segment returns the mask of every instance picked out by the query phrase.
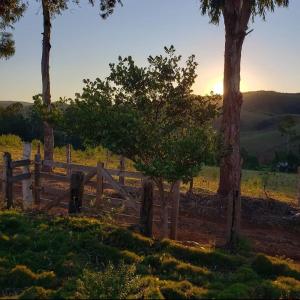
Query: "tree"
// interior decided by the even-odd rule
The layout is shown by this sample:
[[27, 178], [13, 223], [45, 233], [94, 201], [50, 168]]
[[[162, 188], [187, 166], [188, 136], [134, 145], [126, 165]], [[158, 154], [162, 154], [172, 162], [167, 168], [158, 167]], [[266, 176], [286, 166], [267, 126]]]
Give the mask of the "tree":
[[278, 129], [281, 134], [281, 135], [286, 137], [286, 153], [289, 153], [290, 151], [290, 145], [292, 138], [293, 137], [297, 134], [295, 129], [296, 123], [295, 119], [291, 116], [284, 116], [280, 121], [278, 125]]
[[213, 95], [204, 97], [193, 95], [191, 88], [196, 77], [196, 63], [193, 56], [189, 57], [185, 66], [180, 66], [181, 56], [175, 55], [175, 48], [165, 48], [166, 56], [148, 57], [148, 67], [138, 67], [130, 56], [124, 59], [120, 57], [118, 63], [110, 65], [111, 72], [107, 80], [96, 79], [95, 81], [85, 80], [85, 86], [82, 94], [77, 94], [76, 99], [71, 101], [63, 117], [64, 126], [71, 134], [77, 134], [90, 145], [95, 146], [101, 145], [118, 155], [122, 155], [132, 160], [137, 169], [153, 179], [158, 188], [162, 209], [162, 227], [163, 235], [167, 237], [168, 225], [168, 198], [164, 188], [164, 181], [168, 181], [172, 186], [179, 180], [186, 182], [197, 175], [206, 159], [213, 150], [215, 136], [212, 126], [212, 122], [218, 113], [219, 96]]
[[[43, 18], [43, 26], [44, 30], [43, 35], [43, 45], [41, 65], [42, 81], [42, 95], [43, 103], [47, 108], [50, 113], [51, 107], [50, 77], [49, 69], [50, 61], [51, 39], [51, 29], [52, 25], [51, 20], [55, 15], [60, 14], [65, 10], [68, 9], [68, 4], [71, 2], [79, 4], [79, 0], [41, 0], [42, 4]], [[49, 123], [46, 120], [44, 123], [44, 160], [53, 160], [54, 140], [53, 129]], [[108, 17], [113, 11], [116, 4], [121, 2], [118, 0], [100, 0], [100, 6], [101, 16], [104, 18]], [[95, 0], [88, 0], [88, 2], [94, 5]]]
[[250, 19], [258, 15], [265, 19], [266, 13], [273, 10], [278, 6], [288, 6], [289, 0], [200, 0], [201, 9], [203, 14], [208, 14], [212, 23], [218, 24], [222, 15], [223, 15], [225, 27], [225, 50], [223, 107], [222, 130], [224, 147], [224, 153], [221, 162], [219, 187], [218, 191], [220, 195], [228, 198], [228, 210], [230, 214], [228, 230], [228, 243], [230, 247], [234, 247], [238, 239], [240, 228], [240, 212], [241, 208], [240, 197], [241, 169], [240, 140], [240, 115], [243, 97], [240, 91], [240, 76], [241, 56], [243, 43], [248, 33]]
[[0, 3], [0, 59], [4, 58], [7, 59], [12, 56], [15, 52], [15, 45], [12, 34], [13, 33], [7, 32], [7, 29], [13, 29], [13, 24], [17, 22], [23, 14], [26, 8], [26, 4], [20, 0], [1, 0]]

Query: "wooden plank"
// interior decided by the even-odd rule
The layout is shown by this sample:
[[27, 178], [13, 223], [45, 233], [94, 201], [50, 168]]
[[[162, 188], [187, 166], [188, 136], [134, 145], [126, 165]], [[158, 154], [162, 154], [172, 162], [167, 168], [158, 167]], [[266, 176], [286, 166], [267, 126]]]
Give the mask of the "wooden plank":
[[40, 176], [41, 170], [41, 165], [42, 167], [41, 160], [41, 156], [39, 153], [35, 155], [34, 168], [34, 202], [37, 206], [38, 205], [40, 204], [40, 200], [41, 182], [41, 174]]
[[130, 195], [127, 192], [124, 188], [115, 181], [107, 169], [102, 168], [102, 172], [103, 176], [113, 188], [114, 189], [118, 192], [127, 200], [127, 199], [131, 199]]
[[66, 155], [67, 171], [67, 176], [71, 176], [72, 172], [72, 170], [71, 166], [70, 166], [72, 162], [71, 151], [71, 146], [69, 143], [66, 147]]
[[126, 177], [139, 179], [143, 179], [145, 177], [142, 173], [138, 172], [130, 171], [123, 171], [112, 169], [106, 169], [110, 174], [112, 176], [116, 176], [120, 177], [121, 176]]
[[[25, 166], [29, 166], [31, 164], [31, 160], [29, 159], [22, 159], [24, 160], [14, 161], [12, 163], [12, 168], [22, 167]], [[30, 145], [30, 149], [31, 148], [31, 144], [27, 143], [25, 144]], [[23, 155], [24, 157], [24, 152]]]
[[150, 180], [145, 180], [143, 183], [143, 188], [141, 204], [140, 213], [140, 223], [142, 230], [142, 232], [145, 236], [152, 237], [153, 233], [153, 212], [154, 190], [154, 185], [152, 181]]
[[47, 186], [45, 186], [44, 185], [43, 190], [44, 193], [56, 195], [60, 193], [62, 193], [66, 190], [51, 187]]
[[[44, 208], [44, 209], [48, 210], [55, 206], [56, 206], [66, 197], [70, 194], [70, 187], [60, 195], [55, 198], [52, 202], [47, 204]], [[83, 184], [84, 185], [93, 178], [96, 174], [97, 173], [96, 168], [92, 168], [92, 170], [84, 177]]]
[[69, 182], [70, 178], [69, 176], [61, 175], [53, 173], [41, 172], [40, 171], [40, 175], [43, 179], [44, 178], [51, 180], [55, 180], [60, 181]]
[[87, 166], [75, 164], [69, 164], [62, 162], [58, 162], [46, 160], [44, 160], [43, 163], [43, 165], [51, 167], [53, 167], [65, 169], [71, 168], [74, 171], [91, 172], [89, 171], [96, 170], [96, 167]]
[[101, 203], [103, 196], [104, 187], [103, 182], [102, 170], [104, 167], [104, 163], [100, 162], [98, 162], [97, 165], [97, 174], [96, 191], [96, 207], [98, 207]]
[[2, 185], [4, 196], [4, 201], [6, 202], [7, 208], [8, 209], [12, 208], [13, 206], [13, 184], [11, 180], [10, 180], [13, 174], [13, 170], [11, 165], [12, 163], [11, 154], [7, 152], [5, 152], [3, 156], [3, 164], [4, 162], [3, 169], [3, 187]]
[[170, 238], [174, 240], [177, 240], [177, 236], [178, 220], [179, 211], [180, 191], [180, 186], [181, 182], [180, 181], [176, 181], [178, 182], [175, 182], [172, 188], [171, 195], [172, 210], [171, 215], [171, 223], [170, 234]]
[[97, 168], [93, 167], [95, 168], [93, 168], [85, 175], [83, 183], [84, 185], [88, 183], [97, 173]]
[[[26, 180], [22, 180], [22, 187], [23, 205], [23, 209], [27, 209], [31, 207], [33, 203], [33, 199], [32, 188], [31, 190], [32, 183], [31, 176]], [[30, 174], [30, 169], [29, 167], [31, 163], [30, 159], [31, 155], [31, 149], [32, 151], [31, 143], [24, 143], [23, 146], [23, 160], [19, 161], [19, 163], [23, 161], [27, 163], [22, 164], [22, 170], [23, 174]]]
[[126, 157], [122, 156], [120, 158], [120, 168], [119, 166], [120, 171], [119, 182], [121, 185], [125, 185], [125, 178], [123, 174], [124, 174], [125, 168], [125, 158]]
[[70, 181], [70, 189], [69, 210], [69, 214], [73, 214], [80, 213], [80, 211], [82, 206], [82, 202], [84, 187], [84, 173], [82, 172], [74, 172], [76, 173], [72, 173]]
[[30, 179], [31, 177], [31, 173], [25, 173], [27, 174], [22, 174], [13, 176], [9, 178], [9, 182], [15, 183], [16, 182]]

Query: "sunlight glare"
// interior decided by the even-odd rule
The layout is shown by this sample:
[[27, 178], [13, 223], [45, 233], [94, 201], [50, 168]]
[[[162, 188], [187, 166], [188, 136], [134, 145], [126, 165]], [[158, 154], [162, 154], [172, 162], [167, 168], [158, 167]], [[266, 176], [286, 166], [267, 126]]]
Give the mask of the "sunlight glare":
[[215, 94], [219, 94], [222, 95], [223, 93], [223, 83], [221, 82], [217, 82], [214, 86], [212, 90]]

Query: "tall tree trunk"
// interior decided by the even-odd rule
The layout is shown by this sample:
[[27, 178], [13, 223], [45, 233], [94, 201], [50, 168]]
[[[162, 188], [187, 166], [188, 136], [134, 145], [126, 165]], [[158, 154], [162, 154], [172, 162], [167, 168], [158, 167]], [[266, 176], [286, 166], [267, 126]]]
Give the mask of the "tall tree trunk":
[[238, 238], [240, 229], [240, 220], [241, 202], [240, 194], [241, 172], [240, 137], [240, 117], [242, 102], [242, 95], [240, 91], [240, 77], [241, 55], [243, 43], [245, 38], [251, 13], [250, 1], [246, 0], [240, 0], [230, 1], [226, 0], [223, 12], [226, 33], [225, 42], [224, 84], [223, 107], [222, 129], [224, 148], [224, 155], [221, 162], [220, 175], [220, 181], [218, 193], [227, 199], [228, 205], [228, 231], [227, 242], [231, 248]]
[[[51, 109], [51, 104], [50, 83], [50, 79], [49, 66], [51, 43], [50, 44], [51, 34], [51, 18], [48, 4], [48, 0], [42, 0], [43, 14], [43, 24], [44, 28], [43, 37], [43, 45], [41, 65], [42, 81], [42, 94], [43, 102], [47, 107], [49, 112]], [[44, 122], [44, 159], [49, 160], [53, 160], [54, 141], [53, 130], [51, 126], [48, 122]]]
[[164, 190], [164, 185], [162, 180], [159, 180], [155, 183], [157, 183], [159, 195], [160, 202], [161, 208], [161, 214], [160, 218], [161, 222], [161, 237], [164, 238], [168, 238], [168, 197], [166, 197]]

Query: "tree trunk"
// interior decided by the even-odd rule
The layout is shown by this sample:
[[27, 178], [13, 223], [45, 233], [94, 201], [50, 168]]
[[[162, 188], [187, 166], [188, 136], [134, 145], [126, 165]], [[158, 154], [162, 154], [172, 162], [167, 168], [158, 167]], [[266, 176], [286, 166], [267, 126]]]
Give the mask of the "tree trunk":
[[158, 188], [160, 201], [161, 209], [161, 237], [164, 238], [168, 238], [168, 197], [166, 197], [164, 190], [164, 185], [162, 180], [160, 180], [157, 184]]
[[[41, 66], [42, 80], [42, 94], [43, 102], [47, 107], [49, 112], [51, 109], [51, 104], [50, 83], [50, 79], [49, 66], [51, 43], [50, 45], [51, 33], [51, 20], [49, 8], [48, 4], [48, 0], [42, 0], [43, 14], [43, 24], [44, 28], [43, 37], [43, 45]], [[53, 160], [54, 141], [53, 130], [51, 126], [48, 122], [44, 122], [44, 160]]]
[[224, 153], [221, 162], [220, 172], [219, 195], [226, 198], [228, 203], [228, 210], [233, 213], [228, 218], [228, 238], [227, 242], [230, 244], [238, 238], [240, 229], [240, 209], [241, 205], [240, 200], [241, 165], [240, 144], [240, 117], [242, 102], [242, 95], [240, 91], [240, 77], [241, 55], [243, 43], [245, 38], [251, 13], [250, 1], [236, 0], [233, 4], [232, 1], [225, 1], [223, 13], [226, 33], [225, 42], [224, 84], [223, 107], [222, 131], [224, 147]]

